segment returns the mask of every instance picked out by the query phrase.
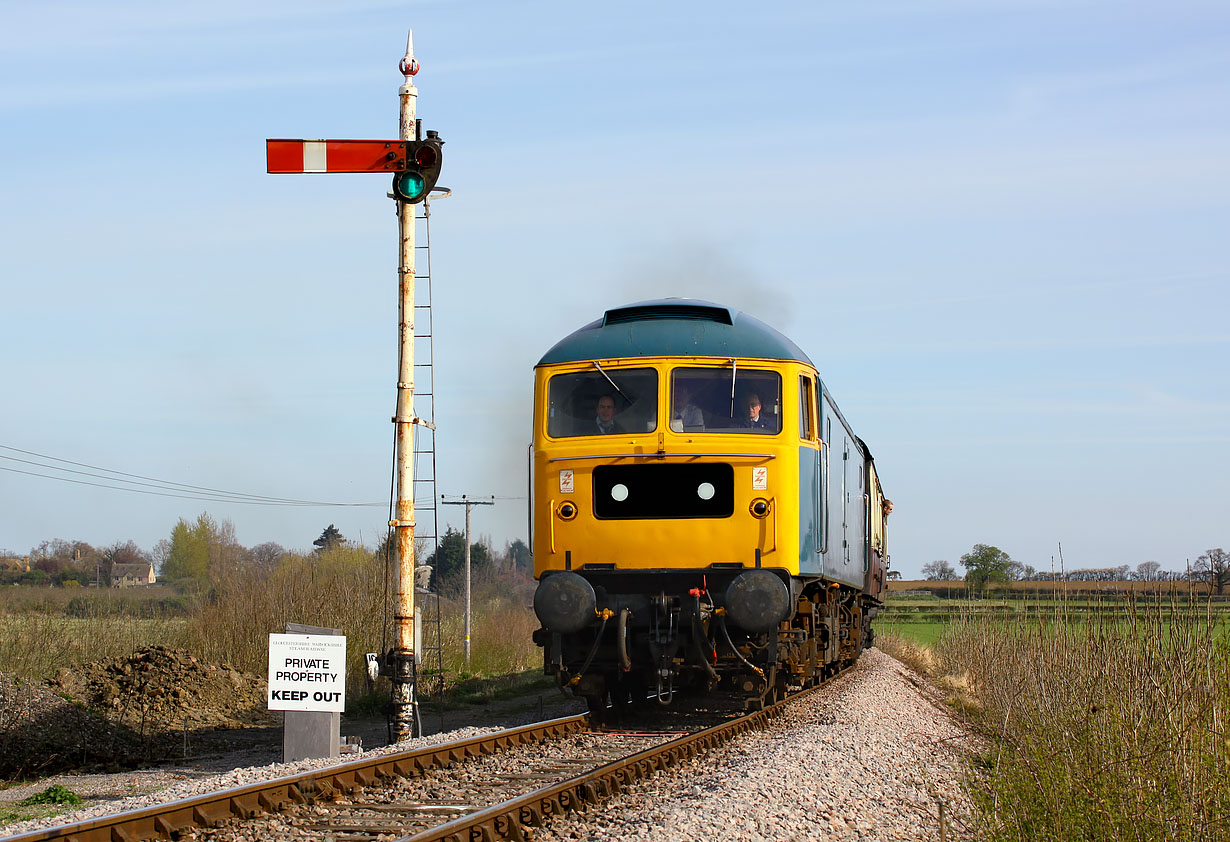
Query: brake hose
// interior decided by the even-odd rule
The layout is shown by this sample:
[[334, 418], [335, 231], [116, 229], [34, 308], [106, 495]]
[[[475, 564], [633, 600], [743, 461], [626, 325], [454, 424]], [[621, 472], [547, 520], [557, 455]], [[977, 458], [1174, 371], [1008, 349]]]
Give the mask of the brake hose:
[[573, 686], [577, 684], [594, 659], [601, 643], [601, 638], [611, 614], [609, 610], [601, 612], [602, 621], [595, 637], [594, 643], [583, 665], [573, 678], [569, 681], [568, 686]]
[[718, 614], [718, 621], [719, 627], [725, 641], [737, 658], [754, 671], [760, 676], [762, 680], [767, 680], [763, 671], [746, 659], [733, 643], [724, 620], [724, 616]]

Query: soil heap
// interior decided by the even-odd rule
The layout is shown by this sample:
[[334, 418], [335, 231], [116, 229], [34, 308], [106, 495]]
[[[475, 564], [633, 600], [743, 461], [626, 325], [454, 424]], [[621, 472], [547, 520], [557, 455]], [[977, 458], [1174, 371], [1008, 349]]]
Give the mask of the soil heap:
[[127, 728], [116, 726], [63, 698], [42, 685], [0, 673], [0, 777], [0, 781], [86, 768], [117, 768], [137, 762], [145, 755], [142, 741]]
[[166, 755], [173, 750], [182, 753], [187, 739], [185, 733], [277, 725], [277, 717], [266, 710], [266, 680], [222, 664], [205, 664], [186, 651], [153, 645], [122, 658], [108, 659], [62, 670], [45, 684], [0, 674], [0, 781], [66, 771], [128, 768]]
[[113, 722], [124, 725], [140, 734], [270, 726], [278, 721], [266, 710], [267, 690], [264, 678], [241, 672], [226, 664], [206, 664], [186, 651], [163, 646], [149, 646], [126, 657], [109, 659], [83, 665], [75, 669], [61, 669], [49, 683], [53, 689], [63, 692]]

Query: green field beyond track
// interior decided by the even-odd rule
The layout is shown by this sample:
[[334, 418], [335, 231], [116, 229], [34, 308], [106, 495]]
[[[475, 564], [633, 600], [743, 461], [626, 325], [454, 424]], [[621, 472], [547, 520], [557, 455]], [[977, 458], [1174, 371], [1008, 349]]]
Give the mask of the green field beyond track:
[[1102, 621], [1129, 621], [1133, 613], [1152, 616], [1167, 624], [1174, 619], [1211, 619], [1217, 629], [1216, 636], [1222, 639], [1230, 639], [1230, 602], [1197, 598], [1155, 600], [1116, 596], [1070, 599], [1040, 598], [1018, 599], [974, 599], [892, 595], [872, 625], [878, 634], [893, 634], [921, 646], [934, 647], [946, 629], [956, 620], [1031, 620], [1056, 621], [1064, 618], [1071, 623]]

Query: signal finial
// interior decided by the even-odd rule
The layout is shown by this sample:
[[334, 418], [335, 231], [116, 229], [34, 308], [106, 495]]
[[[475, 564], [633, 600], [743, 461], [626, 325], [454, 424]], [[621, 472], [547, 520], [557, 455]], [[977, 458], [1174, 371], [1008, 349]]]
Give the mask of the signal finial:
[[413, 53], [413, 46], [412, 41], [413, 35], [412, 29], [408, 31], [406, 52], [399, 65], [401, 71], [407, 79], [417, 74], [420, 68], [419, 64]]

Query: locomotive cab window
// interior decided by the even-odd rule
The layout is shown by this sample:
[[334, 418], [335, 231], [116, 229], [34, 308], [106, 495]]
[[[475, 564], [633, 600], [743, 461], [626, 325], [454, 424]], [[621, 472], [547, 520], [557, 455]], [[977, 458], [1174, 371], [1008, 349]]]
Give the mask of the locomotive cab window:
[[799, 379], [800, 387], [800, 408], [799, 427], [800, 439], [814, 440], [816, 436], [814, 425], [814, 406], [813, 402], [814, 386], [812, 378], [806, 375], [801, 375]]
[[552, 437], [594, 436], [608, 434], [638, 434], [656, 430], [657, 372], [652, 368], [620, 369], [605, 368], [600, 370], [596, 368], [592, 371], [556, 375], [549, 380], [548, 391], [547, 434]]
[[776, 372], [756, 370], [732, 368], [678, 368], [672, 371], [670, 405], [670, 428], [676, 432], [696, 432], [776, 435], [781, 429], [781, 378]]

